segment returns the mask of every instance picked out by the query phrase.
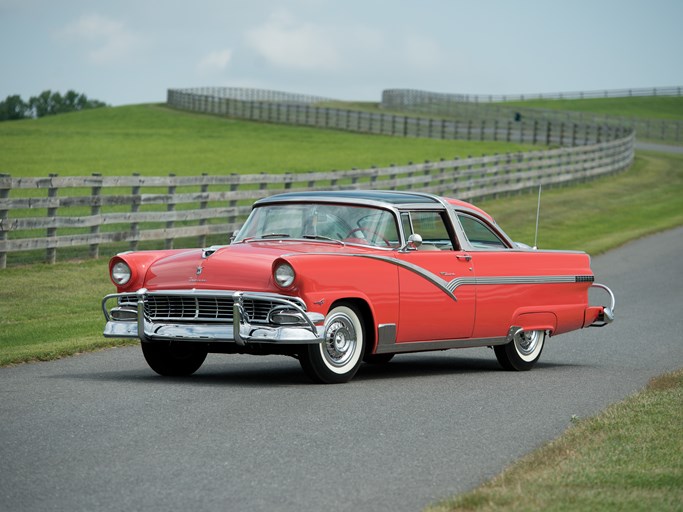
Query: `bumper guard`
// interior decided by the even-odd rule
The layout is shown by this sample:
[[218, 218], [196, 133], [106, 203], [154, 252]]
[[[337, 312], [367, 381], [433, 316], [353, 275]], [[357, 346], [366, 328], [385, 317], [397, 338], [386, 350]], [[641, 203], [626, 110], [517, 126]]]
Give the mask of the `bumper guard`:
[[[102, 307], [106, 322], [103, 333], [105, 337], [120, 338], [138, 338], [144, 342], [162, 341], [231, 342], [241, 346], [252, 343], [301, 344], [314, 344], [323, 342], [323, 327], [316, 325], [324, 322], [324, 315], [313, 312], [306, 312], [298, 302], [284, 296], [237, 291], [228, 293], [233, 298], [232, 321], [220, 323], [179, 322], [169, 321], [160, 322], [150, 320], [145, 314], [145, 303], [147, 296], [155, 293], [142, 288], [135, 293], [137, 300], [134, 306], [107, 308], [107, 302], [123, 296], [131, 296], [131, 293], [113, 294], [105, 296], [102, 301]], [[277, 305], [268, 313], [267, 323], [253, 323], [244, 307], [244, 299], [264, 300]], [[207, 291], [183, 291], [184, 295], [207, 295]]]

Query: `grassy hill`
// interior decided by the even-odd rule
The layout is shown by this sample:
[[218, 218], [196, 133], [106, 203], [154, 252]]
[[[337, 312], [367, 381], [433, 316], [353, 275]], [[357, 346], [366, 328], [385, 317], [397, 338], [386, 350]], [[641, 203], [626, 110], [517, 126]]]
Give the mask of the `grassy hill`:
[[0, 123], [0, 172], [16, 176], [47, 176], [50, 172], [65, 175], [89, 175], [94, 172], [110, 175], [129, 175], [136, 172], [146, 175], [166, 175], [171, 172], [180, 175], [246, 173], [268, 172], [273, 173], [377, 167], [414, 162], [529, 150], [533, 146], [499, 142], [476, 142], [402, 138], [245, 121], [179, 111], [160, 105], [135, 105], [122, 107], [98, 109], [31, 120]]

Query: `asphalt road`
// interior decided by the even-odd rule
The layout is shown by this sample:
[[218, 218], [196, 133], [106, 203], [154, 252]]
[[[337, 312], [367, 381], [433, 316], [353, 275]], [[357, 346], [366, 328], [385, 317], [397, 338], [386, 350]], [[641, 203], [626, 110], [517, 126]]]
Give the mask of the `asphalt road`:
[[683, 366], [683, 228], [635, 242], [593, 261], [597, 280], [611, 286], [617, 295], [616, 322], [605, 329], [590, 329], [551, 338], [536, 369], [525, 373], [501, 372], [489, 348], [400, 356], [384, 368], [365, 366], [348, 385], [322, 386], [308, 384], [296, 361], [285, 358], [211, 355], [196, 376], [173, 381], [158, 377], [147, 368], [138, 347], [108, 350], [52, 362], [0, 369], [0, 509], [4, 511], [167, 511], [171, 510], [328, 511], [416, 511], [433, 501], [468, 489], [499, 472], [506, 465], [568, 428], [573, 414], [584, 418], [642, 388], [651, 377]]
[[667, 153], [683, 153], [683, 146], [677, 146], [664, 144], [660, 144], [647, 142], [635, 141], [635, 148], [638, 150], [643, 150], [660, 152]]

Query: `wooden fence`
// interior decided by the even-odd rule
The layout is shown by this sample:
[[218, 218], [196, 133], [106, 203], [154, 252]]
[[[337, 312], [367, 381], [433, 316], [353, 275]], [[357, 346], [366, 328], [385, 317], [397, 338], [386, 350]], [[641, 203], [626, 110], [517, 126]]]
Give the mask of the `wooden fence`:
[[393, 103], [397, 107], [400, 103], [413, 102], [418, 102], [422, 103], [427, 95], [440, 101], [444, 99], [451, 101], [478, 103], [490, 103], [512, 101], [541, 100], [546, 99], [556, 100], [571, 99], [591, 99], [660, 96], [683, 96], [683, 86], [668, 86], [666, 87], [654, 87], [585, 91], [547, 93], [487, 95], [439, 93], [410, 89], [392, 89], [383, 91], [383, 103]]
[[621, 116], [525, 107], [521, 106], [509, 106], [502, 102], [529, 99], [557, 99], [606, 98], [646, 96], [682, 96], [683, 87], [666, 87], [668, 88], [630, 89], [626, 90], [510, 96], [477, 96], [460, 94], [437, 93], [425, 91], [404, 89], [383, 90], [381, 107], [388, 110], [399, 110], [423, 115], [440, 116], [449, 118], [472, 119], [490, 123], [496, 120], [501, 124], [513, 119], [525, 120], [527, 124], [538, 123], [542, 125], [591, 126], [615, 130], [620, 127], [634, 129], [640, 139], [683, 143], [683, 122], [677, 120], [632, 118]]
[[254, 100], [245, 100], [240, 88], [234, 97], [232, 88], [168, 89], [167, 104], [178, 109], [264, 122], [309, 126], [357, 132], [407, 137], [492, 141], [502, 141], [535, 144], [568, 146], [587, 145], [622, 138], [632, 130], [622, 126], [590, 124], [538, 119], [516, 121], [512, 115], [504, 119], [443, 119], [345, 109], [319, 106], [292, 98], [287, 102]]
[[549, 185], [566, 183], [620, 171], [632, 164], [634, 139], [631, 133], [623, 138], [588, 145], [525, 153], [473, 157], [371, 169], [289, 174], [255, 174], [249, 175], [144, 177], [140, 176], [109, 177], [96, 175], [84, 177], [13, 178], [9, 175], [0, 175], [0, 268], [5, 268], [8, 254], [24, 251], [45, 251], [47, 262], [55, 262], [58, 249], [85, 246], [90, 257], [99, 257], [101, 245], [112, 244], [135, 251], [142, 242], [163, 240], [165, 248], [172, 248], [176, 238], [197, 237], [197, 246], [206, 246], [207, 238], [225, 242], [230, 234], [242, 224], [254, 200], [280, 192], [299, 189], [313, 190], [330, 189], [414, 189], [470, 200], [534, 188], [540, 184]]

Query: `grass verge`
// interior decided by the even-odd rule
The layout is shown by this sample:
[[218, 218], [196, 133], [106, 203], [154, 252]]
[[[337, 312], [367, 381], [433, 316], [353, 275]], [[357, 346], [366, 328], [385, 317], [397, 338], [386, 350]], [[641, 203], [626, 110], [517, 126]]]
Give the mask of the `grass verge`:
[[596, 417], [577, 421], [563, 436], [515, 463], [500, 475], [475, 490], [427, 508], [425, 512], [488, 511], [500, 510], [513, 511], [639, 511], [683, 511], [683, 376], [683, 369], [652, 380], [644, 391], [608, 408]]

